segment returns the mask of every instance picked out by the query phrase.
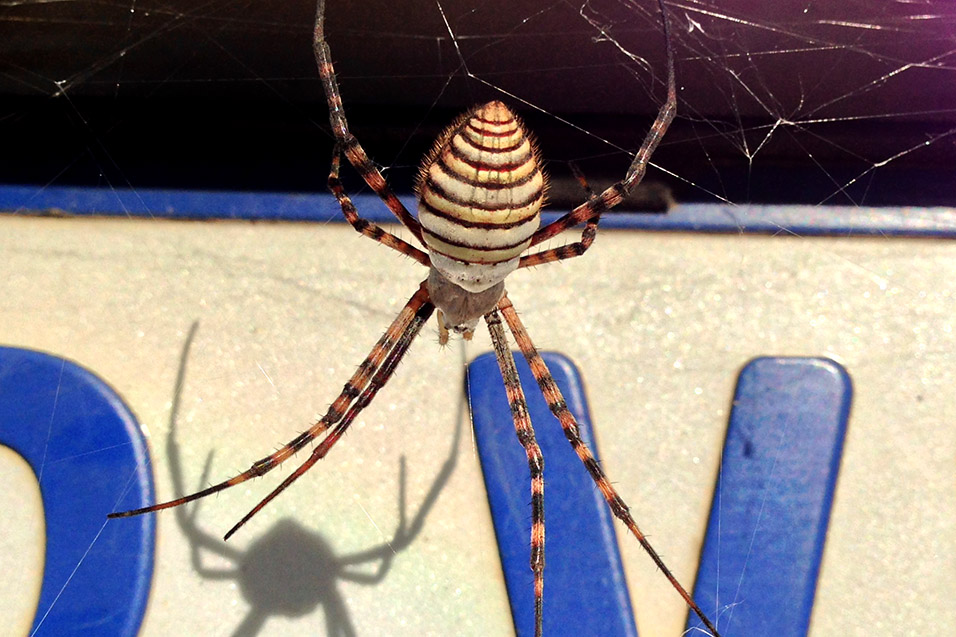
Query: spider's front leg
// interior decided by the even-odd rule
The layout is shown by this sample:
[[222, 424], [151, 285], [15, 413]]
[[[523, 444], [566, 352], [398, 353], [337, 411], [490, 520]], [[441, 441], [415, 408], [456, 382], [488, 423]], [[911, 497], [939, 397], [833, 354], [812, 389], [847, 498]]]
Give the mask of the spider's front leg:
[[508, 345], [505, 331], [498, 311], [496, 308], [484, 316], [492, 339], [495, 353], [506, 391], [518, 439], [526, 452], [531, 479], [532, 509], [531, 546], [530, 564], [534, 579], [535, 635], [541, 637], [543, 630], [543, 601], [545, 550], [544, 490], [544, 458], [535, 438], [535, 434], [528, 410], [526, 400], [511, 351]]
[[319, 438], [325, 436], [313, 451], [311, 456], [253, 509], [225, 535], [226, 540], [255, 514], [325, 455], [377, 393], [387, 382], [424, 324], [434, 311], [434, 306], [430, 301], [426, 282], [423, 282], [356, 371], [321, 420], [273, 453], [257, 461], [247, 470], [233, 477], [195, 493], [166, 502], [134, 510], [108, 514], [109, 518], [128, 517], [179, 506], [232, 487], [267, 473]]
[[698, 616], [714, 637], [720, 637], [717, 629], [666, 565], [640, 529], [631, 515], [627, 505], [614, 488], [589, 448], [580, 436], [578, 426], [546, 364], [538, 352], [510, 300], [505, 294], [497, 305], [509, 327], [536, 380], [550, 410], [559, 421], [568, 441], [601, 492], [613, 514], [624, 523], [691, 610]]

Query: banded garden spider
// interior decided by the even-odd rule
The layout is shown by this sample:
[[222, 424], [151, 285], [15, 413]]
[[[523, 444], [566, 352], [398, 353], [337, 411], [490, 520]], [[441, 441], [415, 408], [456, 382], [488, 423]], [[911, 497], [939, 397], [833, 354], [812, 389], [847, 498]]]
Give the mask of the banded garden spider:
[[[324, 0], [318, 0], [313, 42], [319, 74], [326, 94], [335, 146], [328, 183], [347, 221], [360, 233], [429, 267], [429, 274], [344, 387], [323, 418], [287, 444], [234, 477], [187, 496], [140, 509], [109, 514], [109, 518], [126, 517], [183, 505], [265, 474], [324, 435], [309, 457], [224, 535], [225, 540], [328, 453], [389, 379], [433, 310], [437, 309], [439, 342], [446, 345], [451, 330], [470, 340], [480, 318], [484, 318], [490, 333], [518, 437], [528, 457], [532, 492], [531, 567], [534, 576], [535, 636], [542, 636], [545, 538], [543, 462], [502, 320], [508, 325], [547, 402], [573, 448], [618, 519], [622, 520], [667, 579], [715, 637], [718, 631], [648, 542], [578, 432], [578, 427], [546, 365], [536, 349], [504, 289], [504, 278], [516, 269], [572, 258], [584, 254], [594, 241], [601, 214], [616, 205], [643, 179], [648, 162], [677, 112], [673, 51], [663, 0], [658, 0], [667, 51], [667, 97], [623, 179], [555, 221], [539, 229], [546, 182], [535, 144], [516, 115], [499, 100], [480, 105], [463, 114], [441, 134], [423, 162], [417, 185], [419, 204], [417, 219], [404, 207], [349, 129], [324, 32]], [[359, 216], [339, 177], [342, 155], [427, 251], [420, 249]], [[531, 248], [581, 223], [585, 224], [580, 241], [523, 255]]]

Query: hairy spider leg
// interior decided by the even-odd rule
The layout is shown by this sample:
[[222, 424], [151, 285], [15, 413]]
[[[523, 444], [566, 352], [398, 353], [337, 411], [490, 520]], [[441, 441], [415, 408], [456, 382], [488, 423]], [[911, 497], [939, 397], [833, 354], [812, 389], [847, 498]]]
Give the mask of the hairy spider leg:
[[492, 339], [495, 353], [504, 384], [518, 439], [526, 452], [531, 478], [531, 500], [532, 516], [530, 562], [534, 581], [535, 635], [542, 636], [543, 626], [543, 602], [545, 551], [544, 487], [544, 459], [535, 437], [535, 433], [528, 410], [526, 400], [498, 310], [496, 308], [484, 316]]
[[346, 118], [339, 88], [337, 82], [329, 48], [325, 38], [324, 27], [325, 0], [318, 0], [313, 37], [313, 48], [319, 74], [324, 87], [327, 99], [332, 130], [336, 140], [337, 152], [342, 152], [367, 184], [382, 200], [389, 209], [399, 220], [420, 242], [424, 243], [420, 224], [401, 202], [388, 185], [381, 173], [374, 165], [357, 139], [350, 132]]
[[624, 523], [691, 610], [698, 616], [714, 637], [719, 637], [717, 630], [693, 599], [668, 568], [631, 516], [629, 508], [613, 487], [587, 445], [580, 437], [577, 424], [549, 370], [537, 350], [510, 300], [505, 294], [499, 302], [498, 306], [531, 370], [550, 409], [560, 423], [564, 432], [574, 451], [584, 465], [604, 497], [613, 514]]
[[268, 456], [257, 461], [247, 470], [227, 480], [192, 494], [159, 504], [128, 511], [109, 513], [108, 518], [128, 517], [178, 506], [221, 491], [267, 473], [316, 439], [341, 420], [348, 410], [356, 408], [360, 411], [368, 402], [360, 403], [357, 399], [375, 383], [388, 381], [388, 375], [381, 377], [379, 373], [385, 359], [404, 342], [413, 328], [416, 334], [420, 326], [417, 316], [427, 307], [430, 315], [432, 307], [426, 287], [423, 282], [417, 292], [413, 295], [346, 384], [341, 392], [322, 418], [294, 439]]
[[427, 268], [430, 264], [430, 259], [426, 253], [391, 233], [382, 229], [377, 225], [359, 216], [356, 208], [345, 191], [339, 176], [341, 152], [337, 144], [332, 160], [330, 173], [328, 179], [328, 186], [337, 199], [346, 220], [361, 234], [414, 259]]
[[[674, 66], [674, 55], [666, 9], [663, 0], [659, 0], [667, 55], [667, 98], [636, 154], [624, 178], [557, 220], [541, 228], [532, 236], [531, 247], [556, 236], [566, 230], [582, 223], [597, 219], [601, 214], [619, 204], [635, 186], [642, 181], [650, 159], [676, 115], [676, 84]], [[528, 267], [579, 256], [585, 252], [593, 242], [596, 231], [596, 224], [587, 223], [581, 241], [521, 257], [519, 268]]]
[[[582, 233], [580, 241], [563, 245], [557, 248], [546, 250], [529, 255], [522, 256], [519, 262], [518, 268], [534, 266], [571, 258], [584, 254], [591, 245], [595, 239], [601, 217], [600, 212], [588, 219]], [[569, 166], [574, 176], [581, 186], [590, 202], [595, 196], [585, 176], [574, 162], [569, 162]]]
[[309, 458], [298, 467], [269, 494], [264, 498], [224, 535], [226, 541], [250, 519], [326, 455], [331, 448], [346, 432], [358, 414], [369, 405], [377, 393], [391, 377], [398, 364], [403, 358], [411, 344], [435, 309], [431, 302], [426, 301], [417, 309], [411, 322], [402, 332], [381, 366], [341, 420], [331, 429], [329, 433], [313, 451]]

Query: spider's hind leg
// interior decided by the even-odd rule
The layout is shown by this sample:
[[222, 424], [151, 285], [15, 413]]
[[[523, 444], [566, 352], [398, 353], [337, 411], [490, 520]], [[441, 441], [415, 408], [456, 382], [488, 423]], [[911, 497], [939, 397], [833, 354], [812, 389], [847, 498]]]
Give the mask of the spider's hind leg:
[[[595, 239], [601, 215], [598, 213], [588, 219], [579, 241], [564, 245], [557, 248], [545, 250], [520, 257], [519, 268], [529, 267], [580, 256], [586, 252]], [[596, 204], [595, 196], [585, 177], [575, 163], [570, 162], [570, 167], [574, 176], [581, 185], [589, 200], [578, 209]], [[545, 227], [545, 229], [550, 227], [559, 221], [557, 221]]]
[[342, 151], [337, 144], [332, 159], [330, 173], [328, 179], [328, 186], [337, 199], [346, 219], [355, 230], [368, 237], [414, 259], [423, 265], [430, 266], [430, 260], [426, 253], [375, 224], [361, 217], [344, 188], [339, 175], [340, 171]]
[[522, 257], [519, 267], [527, 267], [582, 255], [593, 241], [600, 215], [619, 204], [630, 191], [642, 181], [651, 158], [676, 115], [677, 107], [674, 62], [674, 48], [671, 40], [669, 23], [663, 1], [658, 1], [666, 45], [667, 63], [667, 98], [660, 108], [656, 117], [622, 180], [610, 186], [597, 196], [589, 196], [589, 200], [557, 220], [537, 230], [532, 237], [530, 246], [534, 246], [582, 223], [586, 223], [581, 241], [554, 249], [547, 250]]
[[388, 185], [381, 173], [375, 166], [356, 137], [350, 132], [324, 29], [325, 9], [325, 0], [318, 0], [313, 35], [313, 49], [319, 73], [327, 99], [331, 128], [336, 144], [329, 184], [338, 199], [346, 218], [357, 231], [411, 257], [427, 266], [429, 262], [424, 252], [359, 217], [354, 207], [342, 188], [338, 178], [340, 158], [343, 154], [370, 188], [375, 192], [395, 216], [412, 234], [418, 241], [423, 242], [422, 230], [418, 221], [401, 202]]

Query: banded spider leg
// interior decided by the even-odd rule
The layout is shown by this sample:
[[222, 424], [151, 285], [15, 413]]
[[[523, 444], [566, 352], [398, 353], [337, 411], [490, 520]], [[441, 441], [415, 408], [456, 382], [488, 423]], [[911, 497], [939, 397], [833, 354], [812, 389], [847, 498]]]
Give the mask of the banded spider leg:
[[[505, 345], [499, 347], [498, 333], [502, 333], [498, 311], [503, 316], [532, 372], [550, 410], [558, 420], [572, 448], [591, 476], [615, 517], [622, 521], [689, 607], [715, 637], [720, 637], [717, 629], [666, 565], [633, 519], [627, 505], [610, 482], [589, 448], [580, 436], [578, 426], [545, 362], [538, 352], [509, 298], [505, 295], [499, 302], [496, 310], [485, 317], [494, 342], [496, 355], [521, 441], [528, 451], [529, 465], [532, 464], [532, 445], [535, 449], [533, 430], [530, 436], [530, 446], [525, 443], [527, 435], [523, 433], [524, 421], [527, 417], [527, 409], [511, 352]], [[544, 530], [543, 512], [534, 511], [532, 517], [532, 547], [538, 537], [543, 545]], [[540, 467], [532, 466], [532, 505], [533, 511], [539, 502], [543, 502], [543, 486], [535, 483], [536, 472], [540, 473]], [[535, 551], [531, 550], [533, 570], [535, 563]], [[537, 532], [535, 527], [539, 518], [541, 529]], [[536, 605], [537, 601], [537, 584], [536, 580]]]
[[309, 458], [227, 532], [223, 539], [228, 539], [252, 517], [322, 458], [346, 431], [359, 413], [369, 404], [376, 394], [387, 382], [423, 325], [435, 309], [429, 298], [424, 282], [411, 298], [346, 384], [323, 418], [277, 451], [257, 461], [247, 470], [229, 479], [192, 494], [147, 507], [121, 512], [109, 513], [108, 518], [128, 517], [179, 506], [235, 486], [256, 477], [264, 475], [328, 432], [320, 444], [314, 448]]

